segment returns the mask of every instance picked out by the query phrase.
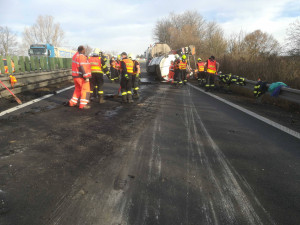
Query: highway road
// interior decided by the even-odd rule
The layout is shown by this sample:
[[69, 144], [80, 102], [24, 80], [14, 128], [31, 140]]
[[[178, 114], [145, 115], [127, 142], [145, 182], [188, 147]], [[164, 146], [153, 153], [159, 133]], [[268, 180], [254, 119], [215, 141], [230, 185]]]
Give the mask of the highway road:
[[[93, 102], [91, 110], [81, 111], [74, 108], [64, 107], [61, 103], [71, 96], [73, 89], [68, 90], [21, 109], [0, 117], [0, 195], [8, 205], [8, 210], [2, 210], [0, 217], [0, 225], [39, 225], [43, 224], [78, 225], [159, 225], [250, 224], [287, 224], [291, 225], [300, 224], [300, 140], [295, 137], [232, 107], [189, 85], [179, 88], [174, 88], [166, 84], [152, 84], [142, 85], [141, 98], [132, 104], [121, 104], [120, 99], [108, 98], [106, 103], [102, 105]], [[105, 88], [106, 93], [115, 93], [119, 85], [106, 83]]]

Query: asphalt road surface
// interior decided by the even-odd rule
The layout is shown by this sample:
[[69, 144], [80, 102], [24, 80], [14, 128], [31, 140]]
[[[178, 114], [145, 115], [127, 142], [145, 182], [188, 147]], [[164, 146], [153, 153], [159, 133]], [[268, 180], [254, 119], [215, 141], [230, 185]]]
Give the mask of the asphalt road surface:
[[[169, 85], [152, 83], [142, 86], [140, 99], [131, 104], [121, 104], [120, 98], [107, 98], [105, 104], [100, 105], [93, 101], [91, 110], [81, 111], [75, 108], [64, 107], [61, 103], [71, 97], [73, 89], [66, 91], [4, 116], [0, 118], [0, 199], [0, 204], [4, 205], [0, 214], [0, 225], [140, 225], [163, 225], [250, 224], [300, 224], [300, 140], [225, 104], [187, 85], [182, 88], [174, 88]], [[105, 83], [105, 93], [115, 94], [118, 88], [117, 84]]]

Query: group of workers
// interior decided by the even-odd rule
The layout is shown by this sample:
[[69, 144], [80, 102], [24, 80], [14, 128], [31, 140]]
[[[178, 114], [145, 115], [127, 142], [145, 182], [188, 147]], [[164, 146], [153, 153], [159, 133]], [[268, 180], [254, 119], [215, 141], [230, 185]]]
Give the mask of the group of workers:
[[110, 71], [106, 64], [107, 60], [99, 49], [95, 49], [91, 56], [88, 57], [85, 55], [86, 51], [84, 46], [79, 46], [77, 51], [72, 59], [72, 75], [75, 85], [75, 89], [72, 97], [66, 105], [73, 107], [77, 105], [79, 100], [79, 109], [86, 109], [90, 108], [89, 101], [99, 98], [99, 102], [100, 104], [104, 103], [104, 93], [103, 89], [104, 79], [104, 74], [106, 74], [112, 82], [118, 82], [120, 79], [120, 89], [122, 97], [122, 103], [132, 103], [134, 98], [138, 98], [139, 94], [138, 92], [139, 88], [138, 84], [140, 72], [140, 65], [133, 55], [127, 55], [125, 51], [115, 60], [113, 56], [110, 61]]
[[[120, 82], [120, 86], [118, 94], [121, 90], [122, 103], [132, 103], [134, 98], [139, 98], [139, 85], [140, 65], [133, 55], [128, 54], [124, 52], [115, 59], [113, 56], [110, 61], [110, 68], [109, 70], [106, 64], [107, 60], [99, 49], [95, 49], [91, 56], [87, 57], [84, 46], [79, 46], [77, 51], [72, 58], [72, 75], [75, 85], [75, 89], [72, 97], [66, 105], [71, 106], [75, 106], [79, 103], [79, 109], [85, 109], [90, 108], [89, 101], [97, 99], [99, 96], [99, 102], [100, 104], [104, 103], [104, 93], [103, 89], [104, 79], [104, 74], [106, 74], [112, 82]], [[205, 84], [206, 91], [214, 89], [214, 74], [217, 74], [219, 68], [219, 64], [213, 55], [206, 62], [202, 62], [201, 58], [198, 58], [196, 73], [199, 84]], [[187, 84], [187, 71], [192, 71], [187, 61], [186, 55], [182, 55], [182, 58], [175, 54], [175, 61], [171, 61], [170, 72], [174, 84], [178, 85]]]
[[[214, 81], [214, 74], [217, 74], [219, 70], [219, 63], [216, 61], [214, 56], [211, 56], [207, 61], [203, 62], [201, 58], [198, 58], [197, 63], [197, 70], [196, 68], [198, 82], [200, 86], [204, 86], [205, 84], [205, 89], [206, 91], [213, 90], [215, 86]], [[186, 55], [182, 55], [182, 58], [179, 57], [179, 55], [175, 55], [175, 60], [170, 62], [172, 63], [171, 64], [169, 70], [169, 78], [173, 79], [173, 84], [178, 85], [186, 84], [187, 82], [187, 71], [191, 71], [191, 69], [187, 62], [186, 57]]]

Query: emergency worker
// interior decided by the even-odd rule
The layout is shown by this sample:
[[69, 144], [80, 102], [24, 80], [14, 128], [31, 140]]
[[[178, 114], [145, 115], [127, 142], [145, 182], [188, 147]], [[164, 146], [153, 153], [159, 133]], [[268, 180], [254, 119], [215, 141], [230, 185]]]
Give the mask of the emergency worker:
[[[108, 61], [107, 56], [105, 56], [102, 52], [101, 57], [103, 59], [102, 70], [103, 68], [103, 73], [107, 75], [108, 79], [111, 80], [110, 71], [108, 67], [107, 66], [107, 62], [108, 64], [107, 59]], [[100, 54], [99, 55], [100, 57]]]
[[121, 62], [120, 64], [121, 60], [121, 55], [118, 55], [117, 58], [116, 63], [116, 67], [118, 75], [117, 80], [116, 78], [114, 79], [118, 81], [120, 79], [121, 71]]
[[103, 68], [105, 64], [105, 63], [102, 57], [99, 56], [99, 51], [100, 50], [96, 49], [95, 50], [91, 57], [88, 58], [89, 62], [90, 62], [91, 68], [92, 78], [90, 82], [90, 91], [91, 95], [96, 98], [98, 95], [99, 97], [99, 103], [104, 103], [104, 95], [103, 86], [104, 82], [103, 75]]
[[110, 60], [110, 68], [111, 80], [114, 84], [115, 81], [115, 79], [116, 81], [118, 77], [117, 64], [117, 63], [114, 56], [112, 56], [112, 58]]
[[128, 58], [127, 59], [127, 54], [128, 53], [124, 52], [121, 54], [122, 60], [120, 61], [121, 77], [121, 87], [122, 99], [122, 103], [131, 103], [133, 102], [132, 98], [132, 94], [131, 90], [132, 86], [132, 77], [134, 64], [132, 60]]
[[179, 67], [180, 61], [179, 55], [177, 54], [175, 55], [174, 68], [174, 84], [179, 84], [181, 85], [182, 83], [180, 71]]
[[198, 83], [200, 86], [204, 86], [206, 79], [206, 74], [204, 68], [205, 62], [203, 62], [201, 58], [198, 58], [197, 67], [197, 71]]
[[137, 62], [136, 57], [131, 54], [130, 54], [128, 58], [132, 60], [133, 62], [133, 70], [132, 81], [133, 97], [134, 98], [136, 99], [139, 98], [139, 92], [138, 94], [139, 88], [139, 81], [140, 69], [140, 65], [138, 61]]
[[187, 64], [186, 55], [184, 55], [182, 56], [182, 60], [180, 60], [179, 64], [179, 68], [180, 72], [181, 80], [183, 80], [183, 83], [186, 84], [187, 82], [187, 73], [186, 68], [187, 70]]
[[84, 55], [85, 53], [85, 49], [83, 46], [79, 46], [77, 51], [74, 55], [72, 59], [72, 76], [74, 81], [75, 87], [75, 89], [72, 97], [70, 100], [68, 105], [72, 107], [76, 105], [77, 104], [79, 99], [80, 99], [79, 109], [87, 109], [91, 107], [88, 105], [90, 96], [90, 88], [89, 79], [91, 76], [91, 67], [86, 56]]
[[213, 90], [215, 88], [214, 79], [214, 75], [217, 74], [217, 73], [219, 69], [219, 63], [217, 62], [216, 61], [214, 56], [212, 56], [205, 62], [204, 67], [205, 67], [207, 76], [205, 88], [206, 91], [211, 90]]
[[171, 64], [169, 68], [169, 72], [168, 77], [169, 81], [172, 80], [174, 81], [174, 62], [175, 61], [171, 60]]

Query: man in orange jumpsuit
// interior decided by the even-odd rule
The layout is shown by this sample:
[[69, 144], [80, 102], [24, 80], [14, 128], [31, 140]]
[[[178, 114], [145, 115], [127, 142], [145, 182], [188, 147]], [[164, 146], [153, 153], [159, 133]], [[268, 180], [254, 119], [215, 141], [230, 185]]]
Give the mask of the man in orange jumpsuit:
[[75, 87], [75, 89], [72, 97], [69, 102], [69, 106], [73, 107], [77, 105], [79, 99], [80, 99], [79, 106], [80, 109], [87, 109], [91, 107], [88, 105], [90, 96], [90, 86], [89, 79], [91, 76], [91, 67], [86, 56], [84, 55], [85, 53], [85, 49], [82, 45], [78, 47], [78, 52], [76, 52], [72, 59], [72, 76], [74, 81]]
[[171, 64], [169, 68], [168, 81], [172, 80], [173, 82], [174, 80], [174, 62], [172, 59]]

